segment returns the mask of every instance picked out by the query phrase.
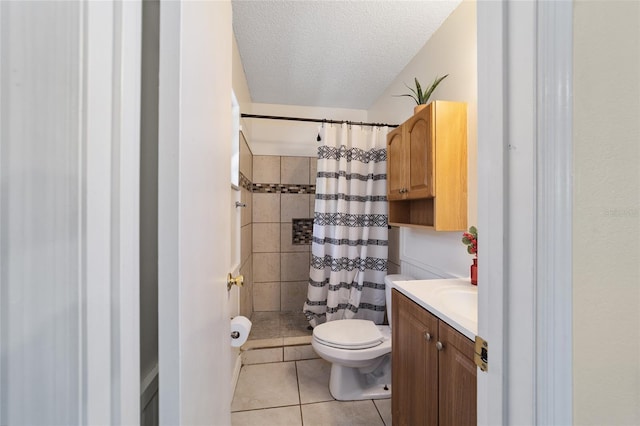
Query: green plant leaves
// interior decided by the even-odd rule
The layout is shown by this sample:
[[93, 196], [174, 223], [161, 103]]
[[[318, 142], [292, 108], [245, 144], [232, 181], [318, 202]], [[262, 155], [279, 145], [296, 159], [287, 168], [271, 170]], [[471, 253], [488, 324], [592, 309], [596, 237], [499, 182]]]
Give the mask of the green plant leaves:
[[462, 239], [462, 243], [466, 245], [468, 254], [477, 255], [477, 240], [478, 236], [477, 233], [477, 229], [475, 226], [471, 226], [468, 231], [463, 233]]
[[436, 77], [431, 85], [427, 91], [423, 92], [420, 84], [417, 78], [414, 77], [414, 80], [416, 88], [415, 89], [409, 86], [405, 83], [405, 86], [413, 93], [409, 94], [395, 95], [393, 96], [403, 97], [401, 96], [411, 97], [418, 105], [427, 103], [431, 95], [440, 82], [446, 78], [450, 74], [447, 74], [442, 77]]
[[419, 100], [419, 96], [417, 92], [412, 88], [405, 83], [404, 82], [405, 86], [414, 94], [408, 94], [396, 95], [394, 96], [401, 97], [411, 97], [418, 105], [420, 104]]
[[422, 104], [424, 99], [420, 84], [417, 78], [414, 78], [416, 87], [416, 91], [413, 92], [416, 93], [417, 91], [417, 96], [418, 104]]
[[438, 78], [437, 76], [434, 80], [434, 81], [431, 86], [425, 94], [425, 100], [424, 104], [428, 100], [435, 89], [440, 83], [443, 80], [449, 75], [447, 74], [442, 77]]

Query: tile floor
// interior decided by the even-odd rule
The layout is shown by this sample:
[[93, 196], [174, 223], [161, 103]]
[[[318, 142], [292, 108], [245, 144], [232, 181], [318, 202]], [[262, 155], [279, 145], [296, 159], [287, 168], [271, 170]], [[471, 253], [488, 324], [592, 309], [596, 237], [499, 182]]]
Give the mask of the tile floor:
[[243, 365], [241, 369], [232, 404], [232, 426], [275, 426], [348, 425], [391, 426], [391, 399], [338, 402], [329, 393], [330, 363], [318, 358], [310, 344], [312, 331], [307, 329], [308, 323], [302, 312], [254, 312], [251, 318], [253, 324], [249, 339], [242, 347]]
[[[330, 395], [328, 386], [330, 371], [330, 364], [321, 358], [243, 365], [241, 370], [232, 405], [232, 426], [251, 425], [258, 425], [262, 426], [273, 425], [294, 426], [299, 425], [309, 426], [314, 425], [376, 425], [387, 426], [391, 425], [391, 399], [338, 402]], [[269, 354], [264, 353], [265, 359], [284, 348], [271, 348]], [[297, 350], [309, 356], [316, 356], [305, 348]]]

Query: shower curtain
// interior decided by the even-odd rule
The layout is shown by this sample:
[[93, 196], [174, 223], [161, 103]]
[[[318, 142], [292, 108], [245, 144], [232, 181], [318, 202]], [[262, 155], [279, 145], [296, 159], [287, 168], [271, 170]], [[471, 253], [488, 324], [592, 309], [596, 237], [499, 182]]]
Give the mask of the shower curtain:
[[317, 174], [310, 275], [306, 302], [303, 310], [312, 327], [330, 320], [358, 318], [371, 320], [378, 324], [383, 323], [385, 308], [384, 278], [387, 270], [388, 240], [388, 208], [386, 194], [386, 141], [387, 127], [360, 126], [343, 124], [339, 126], [328, 126], [323, 129], [323, 146], [318, 148], [318, 170]]

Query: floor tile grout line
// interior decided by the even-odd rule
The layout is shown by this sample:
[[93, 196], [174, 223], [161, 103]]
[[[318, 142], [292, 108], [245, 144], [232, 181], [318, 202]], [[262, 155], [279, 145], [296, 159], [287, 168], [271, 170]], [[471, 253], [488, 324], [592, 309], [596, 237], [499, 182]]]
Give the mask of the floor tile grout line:
[[[357, 400], [351, 401], [342, 401], [334, 399], [329, 400], [315, 401], [306, 403], [290, 404], [283, 405], [273, 406], [258, 408], [253, 408], [242, 410], [230, 411], [233, 413], [248, 412], [265, 410], [272, 409], [291, 407], [301, 406], [303, 405], [307, 406], [311, 405], [324, 404], [334, 402], [342, 403], [347, 402], [357, 402]], [[378, 411], [379, 414], [379, 410]]]
[[299, 361], [295, 360], [294, 363], [296, 374], [296, 380], [298, 392], [298, 402], [300, 406], [301, 404], [300, 385], [300, 383], [298, 371], [298, 362]]
[[259, 408], [252, 408], [244, 410], [231, 411], [232, 414], [237, 413], [251, 412], [258, 411], [266, 410], [283, 408], [296, 407], [300, 406], [300, 404], [290, 404], [288, 405], [282, 405]]
[[298, 360], [294, 360], [295, 365], [296, 375], [296, 380], [298, 388], [298, 395], [299, 407], [298, 405], [299, 410], [301, 426], [304, 426], [304, 421], [302, 411], [302, 407], [300, 391], [300, 383], [298, 371]]
[[386, 426], [386, 422], [385, 422], [383, 417], [377, 404], [376, 404], [375, 400], [371, 399], [373, 400], [371, 400], [378, 413], [379, 416], [383, 424], [384, 425]]

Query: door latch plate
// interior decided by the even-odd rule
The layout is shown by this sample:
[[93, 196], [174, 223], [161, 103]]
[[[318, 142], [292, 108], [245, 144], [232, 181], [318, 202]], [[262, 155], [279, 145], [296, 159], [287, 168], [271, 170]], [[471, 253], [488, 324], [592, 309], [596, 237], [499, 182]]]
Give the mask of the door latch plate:
[[488, 370], [488, 342], [479, 336], [476, 336], [475, 341], [474, 362], [482, 371], [487, 372]]

